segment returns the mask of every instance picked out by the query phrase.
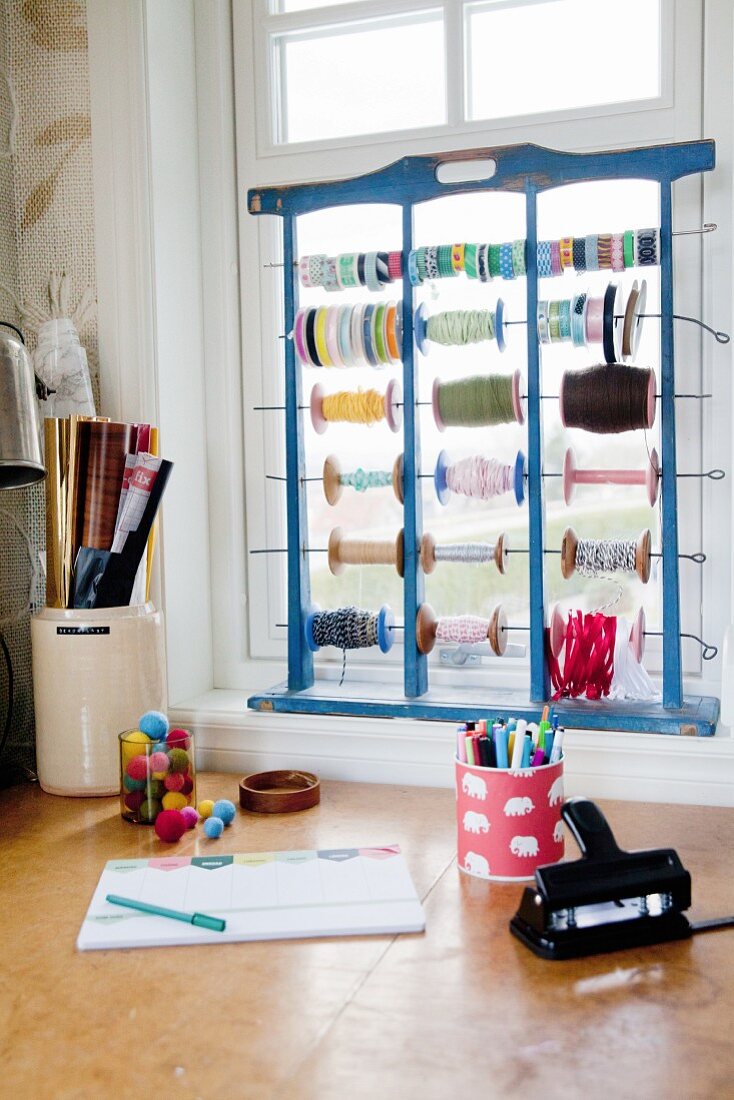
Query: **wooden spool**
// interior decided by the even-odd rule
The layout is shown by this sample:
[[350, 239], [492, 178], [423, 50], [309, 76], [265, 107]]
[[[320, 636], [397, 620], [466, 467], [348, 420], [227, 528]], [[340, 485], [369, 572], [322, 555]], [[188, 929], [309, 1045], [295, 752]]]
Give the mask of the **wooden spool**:
[[[331, 454], [325, 459], [323, 469], [322, 478], [324, 495], [329, 505], [333, 506], [337, 504], [342, 495], [343, 489], [340, 479], [342, 471], [340, 463], [336, 455]], [[404, 504], [403, 483], [403, 455], [397, 455], [392, 470], [392, 484], [394, 495], [400, 504]]]
[[[419, 609], [416, 621], [416, 642], [421, 653], [429, 654], [435, 646], [438, 620], [432, 606], [424, 602]], [[488, 625], [487, 638], [494, 653], [498, 656], [503, 656], [506, 650], [508, 625], [506, 616], [502, 605], [498, 605], [493, 612]]]
[[[435, 555], [436, 541], [432, 534], [427, 532], [422, 536], [420, 551], [420, 559], [423, 572], [427, 575], [433, 572], [437, 563]], [[493, 560], [500, 574], [504, 574], [506, 567], [509, 550], [509, 541], [505, 533], [501, 533], [498, 537], [494, 549], [494, 555]]]
[[336, 527], [331, 531], [328, 544], [328, 562], [330, 571], [335, 575], [340, 575], [344, 570], [345, 565], [393, 565], [402, 578], [404, 569], [404, 540], [402, 528], [394, 540], [384, 540], [376, 541], [345, 538], [341, 527]]
[[[644, 585], [648, 583], [651, 570], [651, 531], [647, 529], [641, 532], [637, 540], [635, 560], [635, 571]], [[564, 578], [568, 580], [574, 572], [576, 567], [576, 556], [578, 545], [578, 537], [573, 527], [568, 527], [564, 533], [561, 548], [561, 570]]]

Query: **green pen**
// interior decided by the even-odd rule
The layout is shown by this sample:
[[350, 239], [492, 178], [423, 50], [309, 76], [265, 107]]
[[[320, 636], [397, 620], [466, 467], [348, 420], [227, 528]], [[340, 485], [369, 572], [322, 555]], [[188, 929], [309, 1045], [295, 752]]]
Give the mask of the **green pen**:
[[157, 906], [111, 894], [105, 896], [107, 902], [147, 913], [177, 920], [199, 927], [214, 931], [223, 932], [226, 927], [226, 920], [199, 913], [188, 913]]

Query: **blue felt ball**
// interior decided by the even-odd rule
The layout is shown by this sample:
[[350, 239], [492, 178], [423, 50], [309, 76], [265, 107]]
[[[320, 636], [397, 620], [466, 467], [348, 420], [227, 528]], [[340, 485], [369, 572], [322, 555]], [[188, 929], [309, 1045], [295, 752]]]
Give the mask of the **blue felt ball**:
[[234, 805], [230, 800], [222, 799], [215, 802], [212, 812], [212, 816], [221, 819], [225, 826], [230, 825], [235, 818], [236, 810]]
[[169, 723], [166, 715], [161, 712], [155, 711], [147, 711], [140, 719], [138, 726], [139, 729], [146, 734], [154, 741], [159, 741], [165, 738], [169, 729]]
[[125, 789], [130, 792], [142, 791], [146, 785], [146, 780], [137, 780], [126, 774], [123, 777], [123, 785]]
[[207, 836], [211, 838], [217, 838], [221, 836], [224, 829], [224, 823], [220, 817], [211, 816], [204, 821], [204, 831]]

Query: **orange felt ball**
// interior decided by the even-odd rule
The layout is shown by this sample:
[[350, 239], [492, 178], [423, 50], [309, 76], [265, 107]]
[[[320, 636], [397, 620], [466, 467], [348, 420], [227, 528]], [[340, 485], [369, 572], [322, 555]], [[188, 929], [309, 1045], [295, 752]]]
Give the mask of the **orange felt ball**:
[[155, 832], [162, 841], [170, 843], [177, 842], [187, 830], [186, 818], [177, 810], [163, 810], [156, 818], [154, 826]]

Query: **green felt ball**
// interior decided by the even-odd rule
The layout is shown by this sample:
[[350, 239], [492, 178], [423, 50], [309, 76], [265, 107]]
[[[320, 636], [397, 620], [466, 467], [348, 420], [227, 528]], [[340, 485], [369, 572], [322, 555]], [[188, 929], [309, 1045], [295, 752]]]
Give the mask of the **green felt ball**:
[[140, 791], [144, 789], [146, 784], [144, 780], [137, 780], [126, 774], [123, 777], [123, 785], [126, 790], [130, 792]]
[[152, 779], [148, 781], [147, 790], [147, 795], [149, 799], [158, 800], [162, 798], [166, 791], [164, 782], [161, 780]]
[[178, 748], [173, 748], [168, 753], [170, 765], [170, 772], [175, 773], [182, 773], [186, 772], [189, 766], [189, 758], [188, 754], [185, 750]]
[[141, 804], [139, 809], [139, 813], [142, 820], [150, 823], [154, 822], [157, 816], [162, 810], [161, 802], [156, 799], [148, 799]]

